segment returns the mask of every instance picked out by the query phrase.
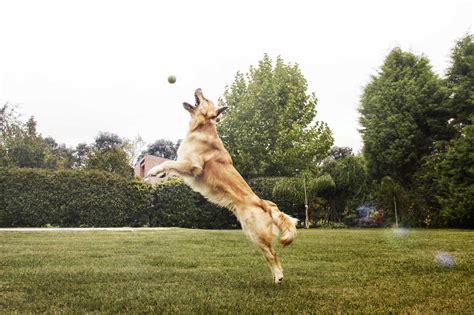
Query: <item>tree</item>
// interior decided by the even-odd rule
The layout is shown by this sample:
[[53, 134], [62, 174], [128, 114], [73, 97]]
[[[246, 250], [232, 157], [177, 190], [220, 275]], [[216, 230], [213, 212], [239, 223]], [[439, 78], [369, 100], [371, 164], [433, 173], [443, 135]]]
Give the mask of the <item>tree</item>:
[[131, 167], [133, 167], [137, 161], [140, 156], [144, 146], [145, 146], [145, 142], [142, 137], [139, 135], [132, 139], [125, 139], [123, 140], [123, 144], [122, 146], [125, 151], [127, 154], [128, 158], [128, 162]]
[[377, 205], [384, 210], [386, 214], [391, 215], [396, 223], [400, 222], [404, 222], [410, 219], [406, 215], [408, 210], [410, 199], [406, 190], [402, 186], [389, 176], [386, 176], [381, 180], [380, 187], [378, 191], [377, 201]]
[[73, 163], [73, 159], [72, 150], [67, 148], [64, 144], [59, 144], [51, 137], [43, 138], [37, 131], [37, 123], [32, 116], [25, 124], [18, 120], [19, 115], [15, 108], [6, 103], [0, 110], [0, 166], [9, 167], [13, 166], [18, 167], [43, 168], [48, 168], [52, 169], [59, 168], [70, 168]]
[[352, 149], [353, 148], [347, 147], [343, 147], [333, 146], [329, 151], [329, 157], [334, 160], [337, 160], [342, 159], [349, 156], [353, 156]]
[[229, 107], [218, 127], [222, 139], [234, 162], [237, 169], [246, 177], [258, 175], [283, 176], [295, 175], [295, 169], [314, 169], [317, 163], [325, 157], [333, 141], [330, 129], [325, 123], [315, 121], [317, 99], [314, 93], [307, 94], [307, 83], [297, 64], [285, 63], [282, 58], [278, 56], [275, 65], [266, 53], [256, 68], [250, 66], [250, 71], [245, 76], [238, 72], [232, 85], [225, 89], [224, 95], [219, 101], [220, 105]]
[[[13, 129], [20, 128], [21, 124], [19, 120], [19, 114], [15, 106], [10, 105], [9, 103], [5, 103], [0, 109], [0, 141], [3, 141], [7, 134], [9, 132]], [[0, 142], [0, 144], [2, 143], [4, 142]]]
[[103, 150], [95, 149], [91, 152], [86, 162], [85, 169], [92, 169], [106, 171], [115, 173], [125, 177], [129, 177], [133, 176], [133, 169], [129, 166], [128, 161], [128, 157], [125, 151], [120, 147], [116, 145]]
[[[301, 210], [296, 213], [297, 218], [305, 217], [305, 227], [308, 228], [309, 226], [310, 215], [309, 211], [316, 208], [324, 202], [324, 196], [328, 196], [335, 187], [334, 181], [328, 173], [321, 176], [314, 176], [307, 172], [302, 172], [301, 176], [293, 177], [284, 177], [279, 179], [276, 183], [273, 190], [273, 196], [278, 204], [286, 205], [286, 207]], [[313, 219], [317, 220], [318, 218], [317, 214], [315, 214]], [[308, 209], [304, 209], [306, 205]]]
[[457, 131], [455, 135], [444, 148], [435, 168], [436, 173], [433, 177], [437, 188], [435, 195], [437, 200], [441, 206], [441, 217], [444, 222], [451, 226], [474, 227], [474, 128], [473, 124], [474, 120], [474, 35], [468, 34], [456, 42], [451, 54], [451, 65], [447, 72], [446, 84], [450, 95], [447, 104], [451, 114], [451, 123]]
[[442, 208], [441, 215], [447, 224], [451, 226], [466, 227], [474, 228], [474, 126], [472, 123], [474, 120], [474, 114], [469, 124], [462, 128], [460, 136], [452, 140], [437, 169], [438, 175], [435, 181], [437, 188], [436, 197]]
[[0, 109], [0, 166], [6, 167], [11, 164], [9, 153], [9, 147], [16, 134], [19, 134], [23, 127], [21, 122], [18, 120], [19, 115], [15, 107], [10, 105], [9, 103], [5, 103]]
[[449, 98], [445, 100], [445, 105], [450, 115], [449, 123], [453, 130], [450, 139], [435, 141], [431, 153], [422, 159], [422, 166], [416, 174], [416, 192], [419, 197], [421, 205], [425, 213], [425, 224], [436, 226], [473, 226], [472, 212], [473, 176], [472, 169], [474, 162], [473, 152], [472, 125], [474, 114], [474, 48], [473, 35], [466, 35], [455, 44], [451, 56], [451, 64], [447, 71], [445, 83], [448, 91]]
[[390, 176], [403, 185], [411, 185], [413, 181], [413, 176], [420, 165], [420, 159], [431, 151], [434, 141], [449, 138], [452, 133], [452, 128], [447, 125], [449, 114], [443, 104], [446, 94], [441, 81], [433, 72], [426, 57], [420, 56], [395, 48], [388, 55], [378, 74], [372, 77], [364, 89], [359, 110], [361, 114], [360, 121], [362, 127], [361, 131], [364, 144], [363, 152], [367, 161], [369, 173], [373, 179], [380, 180], [385, 176]]
[[87, 162], [87, 160], [92, 150], [92, 147], [85, 143], [79, 143], [73, 152], [73, 167], [80, 168], [85, 167]]
[[326, 159], [321, 167], [321, 172], [329, 174], [334, 181], [335, 187], [328, 197], [327, 216], [330, 221], [339, 221], [344, 213], [351, 214], [351, 210], [355, 210], [357, 206], [364, 202], [368, 193], [367, 176], [367, 171], [364, 159], [360, 156], [355, 156], [350, 154], [341, 158], [333, 159]]
[[11, 166], [35, 168], [47, 168], [48, 164], [46, 160], [48, 148], [47, 144], [36, 131], [37, 123], [32, 116], [22, 128], [16, 128], [9, 136], [6, 141], [7, 141], [6, 145], [8, 149], [8, 159]]
[[180, 143], [179, 139], [175, 145], [172, 141], [164, 139], [158, 139], [153, 143], [149, 145], [148, 146], [146, 150], [142, 152], [141, 156], [148, 154], [172, 160], [176, 160], [177, 156], [177, 149]]
[[59, 169], [72, 168], [74, 164], [74, 154], [73, 156], [74, 151], [72, 149], [68, 148], [63, 144], [59, 144], [51, 137], [45, 137], [44, 140], [48, 149], [46, 152], [46, 167], [52, 169]]
[[449, 110], [452, 119], [451, 124], [471, 124], [470, 118], [474, 113], [474, 35], [468, 34], [458, 41], [452, 51], [451, 56], [451, 65], [447, 72], [446, 84], [449, 91], [450, 96], [447, 102], [447, 106]]
[[122, 138], [116, 134], [107, 132], [99, 132], [98, 136], [95, 139], [94, 148], [98, 150], [104, 150], [113, 148], [115, 146], [122, 146], [123, 142]]

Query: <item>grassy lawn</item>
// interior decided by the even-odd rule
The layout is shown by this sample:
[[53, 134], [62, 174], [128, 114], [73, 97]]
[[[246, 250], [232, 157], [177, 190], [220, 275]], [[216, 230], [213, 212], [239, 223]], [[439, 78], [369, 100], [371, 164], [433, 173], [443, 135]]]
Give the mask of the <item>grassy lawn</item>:
[[[220, 231], [173, 229], [160, 231], [116, 232], [0, 232], [0, 312], [136, 312], [203, 313], [214, 312], [277, 313], [298, 312], [437, 312], [474, 313], [474, 232], [455, 230], [410, 230], [406, 236], [397, 236], [387, 229], [319, 230], [301, 231], [296, 243], [285, 249], [277, 247], [285, 272], [285, 282], [279, 286], [273, 285], [271, 274], [259, 252], [246, 239], [241, 231]], [[449, 268], [439, 266], [434, 257], [438, 251], [450, 252], [456, 264]]]

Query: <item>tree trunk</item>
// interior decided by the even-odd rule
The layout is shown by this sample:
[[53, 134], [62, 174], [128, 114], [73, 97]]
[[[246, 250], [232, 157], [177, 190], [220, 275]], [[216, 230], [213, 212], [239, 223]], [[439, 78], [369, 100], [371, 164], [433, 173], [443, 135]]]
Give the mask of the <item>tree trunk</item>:
[[395, 222], [395, 227], [398, 228], [398, 221], [397, 206], [395, 197], [393, 197], [394, 209], [396, 224]]
[[307, 196], [306, 186], [305, 181], [305, 176], [303, 179], [304, 188], [305, 200], [305, 228], [308, 229], [309, 227], [309, 210]]

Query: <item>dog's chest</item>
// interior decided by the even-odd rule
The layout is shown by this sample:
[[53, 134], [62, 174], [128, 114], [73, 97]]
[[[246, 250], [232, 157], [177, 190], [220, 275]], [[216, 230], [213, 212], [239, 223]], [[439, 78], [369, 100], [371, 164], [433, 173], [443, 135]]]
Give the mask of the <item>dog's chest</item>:
[[211, 202], [217, 205], [228, 208], [232, 210], [230, 206], [232, 203], [226, 195], [212, 190], [209, 186], [204, 183], [198, 178], [187, 176], [183, 178], [185, 183], [193, 190], [199, 193]]
[[201, 194], [208, 199], [211, 194], [211, 192], [208, 186], [206, 185], [200, 180], [194, 177], [188, 176], [183, 177], [185, 183], [193, 190]]

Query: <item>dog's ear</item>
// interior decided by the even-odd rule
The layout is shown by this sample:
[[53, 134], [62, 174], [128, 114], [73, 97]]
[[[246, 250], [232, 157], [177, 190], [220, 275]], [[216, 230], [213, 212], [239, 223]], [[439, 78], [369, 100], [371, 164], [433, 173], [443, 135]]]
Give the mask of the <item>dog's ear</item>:
[[196, 108], [192, 105], [186, 102], [185, 103], [184, 101], [183, 106], [186, 110], [192, 114], [194, 114]]
[[211, 119], [216, 119], [216, 122], [219, 122], [220, 120], [221, 119], [217, 117], [224, 112], [228, 107], [226, 106], [222, 107], [220, 107], [212, 117]]
[[220, 107], [216, 112], [215, 118], [216, 117], [217, 117], [221, 114], [226, 110], [227, 110], [228, 107], [226, 106], [222, 106], [224, 107]]

